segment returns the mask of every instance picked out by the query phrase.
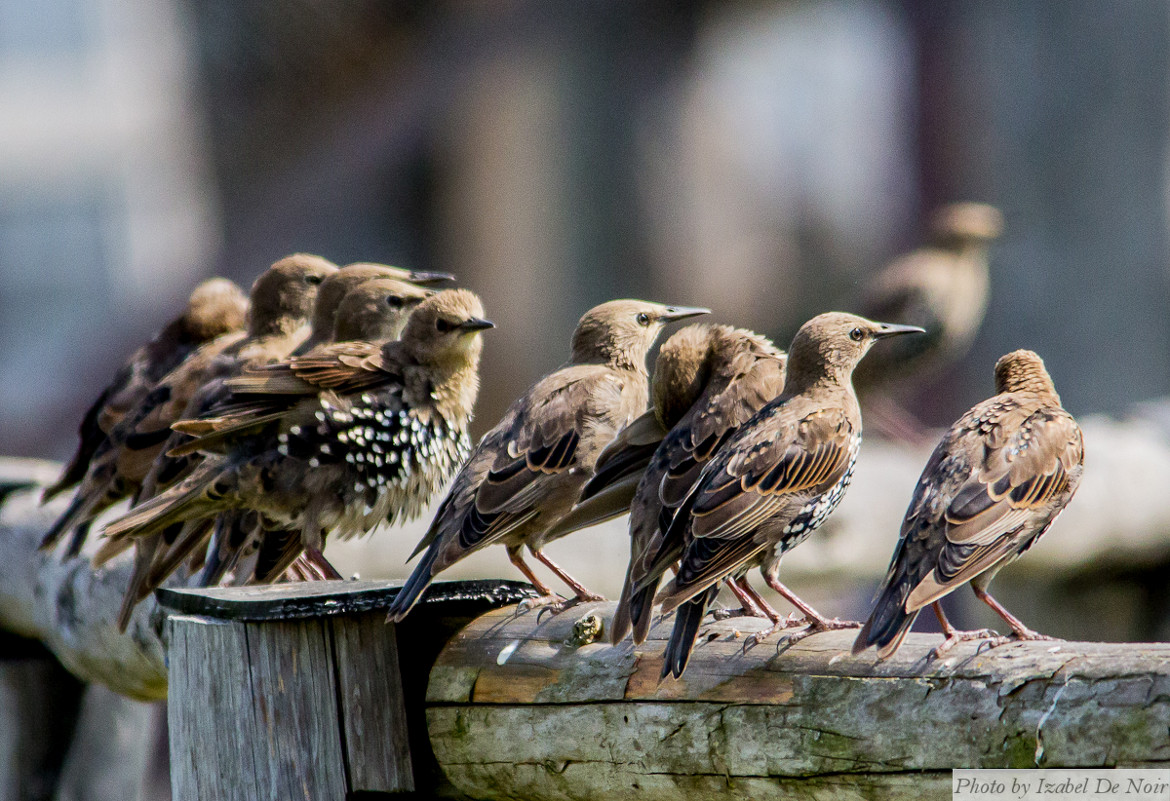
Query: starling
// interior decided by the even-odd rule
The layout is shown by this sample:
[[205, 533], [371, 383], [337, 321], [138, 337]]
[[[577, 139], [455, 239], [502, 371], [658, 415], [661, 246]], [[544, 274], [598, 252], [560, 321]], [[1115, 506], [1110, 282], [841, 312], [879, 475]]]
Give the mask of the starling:
[[917, 327], [873, 322], [850, 314], [826, 313], [807, 321], [794, 336], [788, 355], [783, 394], [769, 402], [726, 440], [709, 460], [670, 523], [658, 555], [646, 560], [645, 576], [633, 587], [635, 593], [655, 584], [678, 557], [677, 542], [683, 550], [677, 575], [658, 595], [664, 613], [679, 609], [665, 655], [662, 675], [682, 676], [701, 620], [722, 579], [761, 565], [766, 583], [797, 607], [810, 623], [809, 632], [846, 625], [825, 618], [783, 586], [777, 578], [781, 555], [801, 542], [826, 519], [840, 501], [850, 481], [861, 438], [861, 416], [851, 382], [851, 372], [876, 340], [896, 335], [922, 331]]
[[[582, 492], [582, 500], [568, 517], [576, 528], [630, 511], [631, 558], [620, 601], [609, 631], [613, 643], [619, 643], [636, 621], [635, 642], [643, 642], [649, 629], [651, 606], [657, 580], [632, 597], [634, 585], [641, 581], [648, 561], [662, 550], [662, 535], [707, 461], [723, 441], [759, 409], [782, 393], [785, 355], [767, 339], [752, 332], [727, 326], [697, 323], [681, 329], [662, 344], [651, 383], [653, 409], [634, 421], [601, 453], [595, 473]], [[748, 609], [771, 610], [751, 589], [729, 581], [733, 590]], [[562, 521], [553, 532], [572, 530]], [[681, 542], [675, 549], [681, 557]]]
[[917, 379], [936, 374], [967, 352], [982, 322], [989, 294], [988, 245], [1002, 233], [1003, 215], [991, 205], [966, 202], [944, 206], [931, 219], [929, 245], [898, 258], [877, 275], [861, 303], [863, 316], [921, 326], [927, 331], [925, 336], [903, 339], [868, 357], [857, 369], [854, 381], [879, 429], [907, 440], [920, 441], [925, 427], [887, 394], [911, 374]]
[[191, 525], [230, 510], [252, 510], [280, 529], [300, 531], [303, 548], [321, 551], [325, 530], [343, 538], [364, 532], [383, 522], [391, 523], [418, 516], [431, 497], [456, 470], [471, 448], [467, 428], [478, 389], [478, 366], [482, 343], [478, 334], [493, 325], [484, 319], [480, 299], [466, 290], [444, 290], [422, 302], [409, 317], [401, 340], [383, 343], [351, 342], [326, 345], [308, 356], [250, 370], [226, 383], [231, 392], [258, 398], [268, 396], [283, 410], [278, 431], [240, 438], [223, 454], [209, 455], [187, 478], [107, 525], [106, 532], [114, 541], [150, 537], [179, 522]]
[[277, 262], [255, 281], [251, 290], [247, 331], [224, 335], [203, 346], [163, 378], [112, 430], [106, 444], [98, 449], [74, 501], [46, 536], [44, 545], [50, 545], [65, 532], [76, 529], [73, 548], [80, 548], [92, 519], [125, 497], [148, 495], [156, 483], [173, 481], [187, 463], [177, 464], [162, 453], [171, 433], [170, 427], [205, 390], [210, 380], [229, 371], [235, 364], [271, 358], [271, 354], [291, 351], [304, 337], [304, 327], [321, 281], [337, 268], [320, 257], [298, 254]]
[[80, 425], [78, 447], [59, 480], [44, 490], [42, 503], [81, 482], [95, 453], [113, 428], [154, 386], [160, 379], [199, 347], [226, 333], [243, 330], [247, 308], [247, 298], [235, 283], [223, 278], [214, 278], [199, 284], [191, 294], [184, 312], [165, 326], [151, 341], [137, 350], [123, 366], [87, 411]]
[[598, 598], [542, 554], [552, 527], [569, 511], [591, 473], [598, 454], [619, 430], [645, 409], [648, 399], [647, 352], [666, 323], [709, 312], [704, 309], [665, 306], [636, 300], [615, 300], [593, 308], [581, 318], [573, 334], [570, 360], [566, 365], [538, 382], [510, 407], [501, 421], [484, 436], [452, 485], [428, 531], [412, 556], [426, 552], [389, 609], [389, 620], [402, 620], [436, 574], [470, 553], [493, 543], [504, 543], [511, 561], [531, 582], [541, 596], [532, 606], [560, 602], [523, 561], [521, 550], [525, 546], [582, 600]]
[[1083, 473], [1083, 432], [1063, 407], [1040, 356], [1021, 349], [1001, 357], [995, 367], [996, 395], [972, 408], [951, 427], [934, 451], [919, 480], [902, 525], [898, 545], [872, 611], [853, 646], [853, 654], [876, 644], [880, 660], [894, 654], [922, 608], [933, 606], [947, 639], [934, 653], [939, 656], [959, 641], [989, 636], [990, 632], [958, 632], [949, 624], [938, 601], [968, 581], [976, 595], [1008, 623], [1013, 635], [992, 641], [994, 645], [1015, 639], [1046, 639], [1026, 627], [988, 594], [987, 588], [994, 575], [1039, 540], [1073, 496]]
[[[328, 339], [335, 342], [363, 341], [381, 344], [399, 337], [411, 311], [433, 292], [396, 279], [374, 278], [364, 280], [352, 287], [336, 307], [333, 333]], [[228, 441], [266, 426], [277, 425], [281, 417], [298, 403], [297, 395], [263, 396], [249, 400], [248, 396], [229, 395], [222, 403], [210, 409], [200, 419], [177, 421], [171, 428], [196, 437], [169, 453], [176, 456], [210, 449], [222, 451]], [[200, 583], [207, 586], [217, 583], [249, 546], [256, 546], [268, 534], [257, 515], [232, 512], [221, 516]], [[328, 344], [322, 344], [304, 354], [306, 359], [328, 354]], [[171, 554], [159, 567], [159, 573], [170, 573]], [[330, 276], [322, 285], [323, 290], [335, 276]], [[288, 537], [289, 541], [299, 542], [299, 538]], [[299, 546], [291, 555], [299, 553]]]
[[293, 355], [302, 355], [318, 345], [335, 340], [335, 327], [341, 302], [350, 291], [365, 281], [378, 278], [391, 279], [421, 287], [452, 279], [449, 274], [411, 271], [385, 265], [370, 263], [356, 263], [343, 266], [323, 281], [318, 293], [311, 320], [311, 331], [307, 339], [295, 349]]

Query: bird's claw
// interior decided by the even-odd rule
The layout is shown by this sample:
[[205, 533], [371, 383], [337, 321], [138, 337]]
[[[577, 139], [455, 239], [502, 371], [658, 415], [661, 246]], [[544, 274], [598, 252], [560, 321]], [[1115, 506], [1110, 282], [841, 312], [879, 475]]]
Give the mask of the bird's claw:
[[[941, 658], [956, 645], [961, 642], [975, 640], [983, 640], [989, 642], [1003, 638], [996, 631], [989, 629], [979, 629], [977, 630], [952, 632], [942, 643], [931, 651], [931, 657], [936, 660]], [[985, 646], [982, 642], [977, 649], [977, 653]]]
[[565, 599], [555, 594], [549, 594], [530, 598], [520, 602], [517, 607], [517, 614], [524, 614], [539, 609], [543, 611], [550, 607], [563, 603]]

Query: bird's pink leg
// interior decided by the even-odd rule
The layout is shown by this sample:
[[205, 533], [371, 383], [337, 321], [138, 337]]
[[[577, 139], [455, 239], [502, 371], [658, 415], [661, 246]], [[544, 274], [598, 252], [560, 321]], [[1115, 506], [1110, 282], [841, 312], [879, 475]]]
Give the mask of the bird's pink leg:
[[532, 549], [532, 554], [547, 567], [575, 593], [574, 603], [598, 601], [604, 601], [604, 597], [590, 591], [556, 564], [539, 549]]
[[[778, 580], [778, 563], [773, 563], [763, 573], [766, 583], [800, 611], [808, 625], [804, 631], [788, 635], [787, 643], [792, 644], [818, 632], [861, 627], [860, 622], [826, 618], [797, 596]], [[754, 645], [778, 629], [792, 624], [785, 621], [785, 626], [777, 625], [750, 638]]]
[[989, 646], [993, 648], [1014, 640], [1052, 640], [1056, 638], [1041, 634], [1029, 628], [1013, 615], [997, 601], [987, 593], [986, 589], [976, 588], [973, 583], [972, 588], [976, 596], [1008, 623], [1012, 630], [1011, 635], [990, 641]]
[[319, 549], [310, 547], [306, 547], [304, 551], [304, 557], [307, 563], [317, 569], [325, 579], [342, 580], [343, 576], [334, 568]]
[[509, 560], [529, 581], [538, 594], [538, 597], [525, 600], [519, 606], [519, 610], [523, 612], [537, 607], [560, 603], [564, 600], [553, 593], [551, 589], [539, 579], [523, 559], [520, 547], [508, 547], [507, 551]]

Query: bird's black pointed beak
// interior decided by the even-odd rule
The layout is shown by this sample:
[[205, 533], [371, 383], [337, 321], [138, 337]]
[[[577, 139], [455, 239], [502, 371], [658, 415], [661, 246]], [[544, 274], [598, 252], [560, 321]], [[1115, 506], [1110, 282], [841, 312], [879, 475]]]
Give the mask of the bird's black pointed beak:
[[877, 331], [872, 334], [874, 339], [883, 339], [889, 337], [905, 334], [920, 333], [926, 333], [925, 329], [920, 326], [880, 323]]
[[470, 318], [460, 324], [459, 328], [464, 331], [473, 332], [495, 328], [495, 324], [488, 320], [481, 318]]
[[408, 280], [412, 283], [425, 286], [430, 285], [451, 282], [455, 281], [455, 276], [449, 273], [433, 271], [410, 271]]
[[665, 323], [686, 319], [711, 313], [710, 309], [699, 307], [671, 306], [667, 306], [665, 311], [660, 316], [660, 320]]

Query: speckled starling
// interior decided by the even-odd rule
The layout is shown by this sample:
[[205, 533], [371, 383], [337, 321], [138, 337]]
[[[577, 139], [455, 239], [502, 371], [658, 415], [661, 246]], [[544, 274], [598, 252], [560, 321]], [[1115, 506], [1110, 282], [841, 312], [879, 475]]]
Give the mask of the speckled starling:
[[1071, 499], [1082, 477], [1084, 452], [1082, 433], [1072, 416], [1064, 410], [1040, 356], [1023, 349], [1003, 356], [995, 366], [996, 395], [972, 408], [951, 427], [933, 453], [920, 478], [901, 527], [900, 540], [870, 616], [853, 646], [854, 654], [876, 644], [881, 660], [894, 654], [922, 608], [933, 605], [947, 640], [935, 651], [938, 656], [961, 640], [988, 636], [990, 632], [957, 632], [948, 622], [938, 601], [969, 581], [976, 595], [1008, 623], [1013, 635], [993, 640], [993, 645], [1012, 639], [1041, 639], [990, 596], [986, 589], [996, 573], [1037, 542]]
[[727, 439], [705, 466], [671, 522], [664, 539], [667, 547], [648, 563], [644, 578], [634, 587], [635, 593], [657, 582], [678, 556], [673, 543], [684, 543], [678, 574], [659, 594], [663, 614], [678, 609], [661, 674], [680, 676], [685, 669], [704, 611], [717, 592], [719, 582], [752, 566], [765, 566], [764, 581], [804, 613], [812, 631], [840, 627], [840, 621], [827, 620], [778, 581], [779, 558], [814, 531], [836, 507], [848, 487], [861, 440], [861, 416], [850, 378], [853, 370], [875, 341], [895, 335], [922, 331], [917, 327], [877, 323], [850, 314], [826, 313], [807, 321], [794, 336], [788, 355], [783, 395], [769, 402]]
[[179, 419], [211, 379], [230, 370], [232, 365], [263, 359], [272, 353], [288, 353], [307, 334], [306, 323], [321, 280], [336, 269], [331, 263], [317, 257], [298, 254], [277, 262], [255, 281], [251, 290], [247, 332], [224, 335], [200, 348], [167, 375], [112, 429], [106, 443], [98, 449], [73, 503], [48, 533], [46, 544], [73, 528], [78, 530], [73, 543], [79, 548], [90, 522], [103, 511], [126, 497], [148, 495], [154, 483], [171, 481], [179, 472], [162, 452], [171, 434], [170, 424]]
[[[433, 292], [413, 284], [389, 278], [368, 278], [354, 285], [336, 306], [331, 342], [365, 342], [381, 344], [399, 337], [412, 310]], [[178, 421], [171, 428], [196, 437], [170, 452], [174, 455], [211, 450], [223, 451], [226, 443], [245, 434], [254, 433], [265, 426], [277, 427], [282, 417], [301, 400], [297, 395], [274, 396], [270, 395], [251, 396], [232, 393], [198, 419]], [[210, 554], [200, 581], [205, 586], [217, 583], [247, 550], [257, 547], [267, 534], [263, 521], [253, 514], [232, 512], [217, 521]], [[161, 574], [170, 574], [172, 562], [178, 554], [168, 554], [155, 570]], [[303, 355], [307, 359], [329, 355], [328, 344], [322, 344]], [[335, 276], [330, 276], [322, 285], [323, 291]], [[298, 547], [290, 553], [294, 558], [301, 551]]]
[[591, 473], [598, 454], [620, 429], [645, 410], [648, 400], [647, 353], [665, 323], [708, 312], [704, 309], [665, 306], [636, 300], [617, 300], [599, 305], [583, 315], [574, 332], [569, 363], [537, 383], [512, 405], [503, 418], [482, 440], [457, 476], [428, 531], [414, 554], [426, 551], [389, 610], [390, 620], [402, 620], [435, 575], [474, 551], [493, 543], [504, 544], [510, 559], [533, 584], [541, 596], [537, 603], [547, 604], [561, 601], [531, 572], [520, 552], [525, 547], [572, 589], [578, 599], [598, 598], [541, 553], [552, 527], [569, 511]]
[[286, 409], [288, 395], [298, 399], [295, 408], [282, 414], [279, 431], [239, 439], [222, 455], [210, 455], [182, 482], [106, 526], [106, 533], [113, 539], [149, 537], [177, 523], [206, 520], [232, 508], [253, 510], [282, 529], [300, 530], [304, 548], [321, 551], [325, 531], [344, 538], [367, 531], [381, 522], [395, 522], [417, 516], [471, 450], [467, 429], [477, 392], [482, 330], [490, 327], [477, 296], [465, 290], [447, 290], [426, 299], [411, 314], [401, 340], [384, 343], [352, 342], [326, 345], [310, 356], [251, 370], [227, 383], [232, 392], [257, 397], [272, 396], [274, 404]]
[[[616, 644], [635, 626], [634, 642], [642, 642], [648, 632], [657, 580], [635, 595], [632, 588], [643, 579], [648, 561], [663, 550], [663, 539], [674, 513], [719, 445], [766, 403], [782, 394], [785, 354], [759, 334], [729, 326], [700, 323], [684, 327], [667, 339], [660, 351], [651, 383], [652, 409], [634, 421], [601, 453], [594, 474], [570, 516], [553, 530], [555, 534], [630, 511], [631, 558], [618, 607], [608, 632]], [[749, 610], [772, 611], [750, 588], [737, 584], [732, 589]], [[675, 544], [680, 557], [682, 542]]]
[[236, 284], [224, 278], [215, 278], [200, 283], [191, 294], [183, 313], [169, 323], [149, 342], [138, 349], [121, 368], [86, 412], [80, 426], [78, 447], [59, 480], [44, 490], [43, 500], [47, 501], [81, 482], [95, 453], [117, 423], [140, 402], [162, 377], [176, 367], [196, 349], [222, 335], [244, 329], [248, 300]]

